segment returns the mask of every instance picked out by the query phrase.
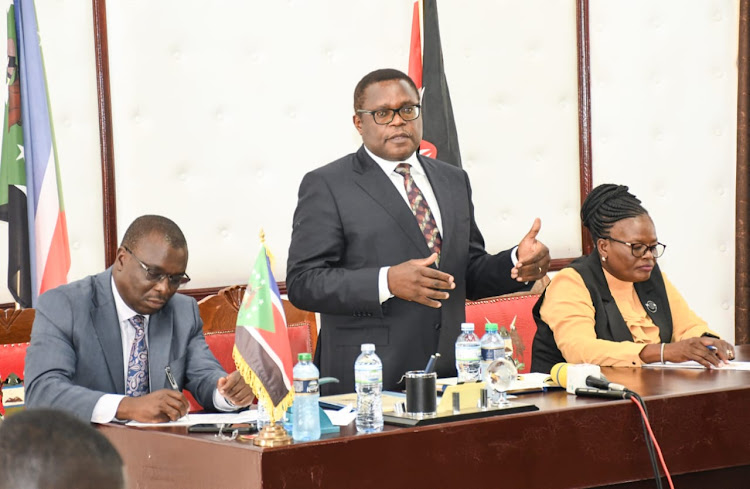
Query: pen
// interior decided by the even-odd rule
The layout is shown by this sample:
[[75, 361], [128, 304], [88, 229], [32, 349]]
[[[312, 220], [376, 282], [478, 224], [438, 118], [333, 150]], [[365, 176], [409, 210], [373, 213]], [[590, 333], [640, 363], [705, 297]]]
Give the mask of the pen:
[[434, 369], [437, 358], [441, 356], [438, 352], [435, 354], [431, 355], [427, 365], [425, 368], [424, 373], [431, 373]]
[[173, 390], [178, 391], [180, 390], [176, 382], [171, 370], [170, 366], [167, 365], [165, 368], [165, 372], [168, 380]]

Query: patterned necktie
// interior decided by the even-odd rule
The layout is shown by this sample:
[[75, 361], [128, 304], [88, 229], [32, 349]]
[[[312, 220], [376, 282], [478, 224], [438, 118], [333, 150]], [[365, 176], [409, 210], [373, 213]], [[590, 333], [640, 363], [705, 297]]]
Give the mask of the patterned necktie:
[[415, 183], [410, 171], [411, 164], [406, 163], [401, 163], [396, 166], [395, 171], [404, 177], [404, 184], [411, 209], [424, 236], [431, 252], [438, 253], [438, 262], [440, 255], [442, 240], [434, 218], [428, 204], [420, 190]]
[[136, 332], [129, 357], [127, 378], [126, 395], [132, 397], [138, 397], [149, 393], [149, 380], [148, 353], [145, 333], [144, 316], [140, 315], [136, 315], [129, 319], [130, 324], [135, 328]]

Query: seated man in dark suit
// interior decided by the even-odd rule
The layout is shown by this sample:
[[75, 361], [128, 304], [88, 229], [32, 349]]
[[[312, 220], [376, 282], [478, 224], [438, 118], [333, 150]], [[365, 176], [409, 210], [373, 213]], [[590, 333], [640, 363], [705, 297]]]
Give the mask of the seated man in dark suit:
[[71, 415], [57, 410], [43, 409], [32, 409], [15, 414], [0, 423], [0, 489], [122, 489], [126, 488], [123, 461], [118, 452], [106, 437], [93, 428], [89, 423], [83, 422]]
[[475, 221], [468, 174], [458, 167], [418, 154], [422, 133], [419, 93], [410, 77], [397, 70], [385, 69], [368, 74], [355, 87], [353, 121], [364, 142], [358, 151], [306, 174], [301, 184], [294, 218], [286, 281], [290, 300], [296, 307], [321, 313], [321, 328], [316, 356], [322, 375], [338, 377], [342, 383], [331, 385], [328, 391], [349, 392], [354, 391], [354, 364], [362, 343], [374, 343], [383, 364], [383, 388], [398, 389], [398, 382], [405, 371], [424, 368], [430, 355], [438, 351], [442, 356], [437, 364], [438, 376], [456, 376], [454, 345], [465, 316], [465, 300], [498, 295], [524, 289], [525, 283], [543, 277], [549, 266], [549, 249], [535, 238], [541, 225], [538, 219], [517, 247], [492, 255], [486, 252], [483, 239]]
[[48, 291], [39, 298], [25, 365], [26, 407], [52, 407], [69, 411], [83, 419], [98, 422], [130, 419], [145, 422], [160, 422], [177, 419], [186, 414], [189, 406], [180, 389], [187, 388], [206, 410], [230, 411], [249, 405], [255, 397], [237, 370], [228, 376], [208, 348], [202, 333], [202, 322], [195, 299], [175, 293], [180, 286], [190, 280], [186, 273], [188, 250], [184, 235], [175, 223], [161, 216], [142, 216], [135, 220], [125, 233], [113, 266], [104, 272]]

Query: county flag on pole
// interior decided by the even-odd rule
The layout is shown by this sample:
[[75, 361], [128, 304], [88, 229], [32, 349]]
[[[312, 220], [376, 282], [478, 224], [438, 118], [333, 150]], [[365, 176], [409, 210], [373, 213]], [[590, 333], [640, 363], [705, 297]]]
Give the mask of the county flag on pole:
[[21, 112], [23, 132], [29, 231], [29, 253], [31, 268], [31, 288], [32, 302], [36, 304], [36, 298], [45, 291], [66, 283], [70, 264], [70, 256], [66, 220], [54, 133], [50, 112], [48, 95], [40, 41], [41, 37], [38, 28], [33, 0], [14, 0], [21, 90]]
[[258, 400], [263, 405], [273, 421], [281, 419], [284, 413], [291, 405], [293, 400], [292, 375], [293, 361], [288, 337], [286, 320], [277, 284], [272, 274], [265, 244], [262, 243], [251, 274], [238, 314], [233, 355], [237, 367], [247, 384], [251, 386]]
[[23, 131], [21, 123], [21, 97], [16, 40], [15, 9], [11, 4], [7, 13], [7, 34], [8, 62], [6, 76], [7, 85], [4, 121], [2, 135], [2, 157], [0, 161], [0, 220], [8, 221], [8, 288], [17, 303], [24, 307], [32, 307], [28, 222], [27, 211], [25, 162], [23, 151]]
[[[420, 154], [439, 159], [461, 168], [461, 159], [456, 129], [447, 81], [444, 69], [436, 0], [424, 0], [422, 5], [423, 17], [424, 41], [421, 51], [416, 47], [420, 41], [419, 2], [414, 3], [409, 65], [409, 75], [422, 91], [423, 140], [420, 146]], [[421, 54], [421, 61], [416, 58]]]

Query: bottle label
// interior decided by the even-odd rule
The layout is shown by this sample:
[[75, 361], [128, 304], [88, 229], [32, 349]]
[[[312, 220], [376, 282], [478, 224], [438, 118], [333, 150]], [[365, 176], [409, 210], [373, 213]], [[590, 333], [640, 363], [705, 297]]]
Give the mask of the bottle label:
[[476, 347], [457, 347], [455, 351], [456, 361], [478, 361], [480, 358], [480, 349]]
[[355, 368], [355, 383], [360, 384], [382, 383], [382, 369], [369, 367], [359, 368]]
[[481, 348], [481, 356], [483, 361], [491, 361], [499, 359], [504, 358], [505, 352], [505, 348]]
[[294, 389], [296, 395], [304, 395], [319, 394], [319, 379], [315, 378], [307, 379], [296, 379], [296, 377], [293, 381]]

